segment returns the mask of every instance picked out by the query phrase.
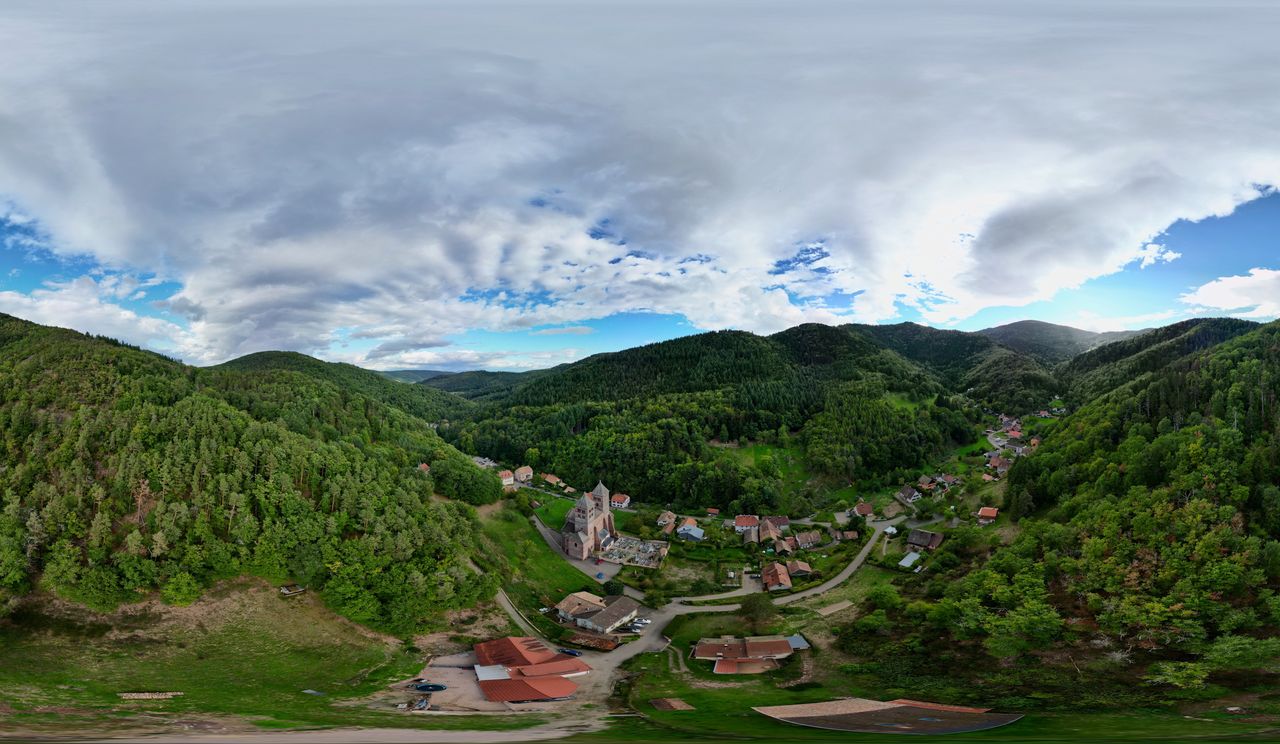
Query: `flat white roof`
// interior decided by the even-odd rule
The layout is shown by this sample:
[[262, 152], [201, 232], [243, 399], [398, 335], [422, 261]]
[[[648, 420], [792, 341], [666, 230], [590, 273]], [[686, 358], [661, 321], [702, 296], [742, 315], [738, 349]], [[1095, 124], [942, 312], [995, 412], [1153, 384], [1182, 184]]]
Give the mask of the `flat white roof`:
[[474, 669], [479, 681], [505, 680], [511, 678], [505, 666], [501, 665], [475, 665]]

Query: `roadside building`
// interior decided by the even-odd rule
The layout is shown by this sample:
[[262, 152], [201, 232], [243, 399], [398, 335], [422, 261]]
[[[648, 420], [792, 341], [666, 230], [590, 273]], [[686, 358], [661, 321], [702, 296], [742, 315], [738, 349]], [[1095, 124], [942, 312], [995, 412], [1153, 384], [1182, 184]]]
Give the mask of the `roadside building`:
[[788, 560], [785, 564], [787, 571], [792, 578], [807, 577], [813, 574], [813, 570], [808, 562], [800, 560]]
[[610, 496], [611, 508], [625, 509], [629, 507], [631, 503], [631, 498], [626, 493], [615, 493]]
[[505, 637], [477, 644], [474, 648], [477, 663], [474, 668], [482, 694], [490, 701], [511, 703], [562, 700], [570, 698], [577, 689], [577, 685], [566, 678], [584, 675], [591, 671], [590, 666], [578, 658], [553, 651], [537, 639], [529, 637]]
[[940, 546], [943, 540], [942, 534], [920, 529], [912, 529], [908, 535], [907, 540], [907, 544], [912, 547], [933, 550]]
[[606, 607], [604, 599], [594, 594], [585, 591], [570, 594], [554, 607], [561, 620], [568, 622], [573, 621], [578, 617], [589, 613], [598, 612]]
[[574, 618], [575, 624], [582, 628], [599, 633], [611, 633], [619, 627], [632, 621], [637, 617], [641, 606], [636, 600], [626, 596], [617, 595], [604, 598], [604, 605], [602, 609], [586, 612]]
[[758, 529], [759, 523], [759, 518], [754, 515], [737, 515], [734, 520], [734, 529], [738, 534], [742, 534], [753, 527]]
[[509, 488], [514, 487], [515, 481], [513, 472], [509, 470], [501, 470], [498, 474], [504, 488]]
[[999, 512], [998, 508], [986, 506], [979, 508], [977, 513], [978, 523], [983, 526], [991, 524], [998, 518]]
[[[778, 668], [778, 661], [789, 657], [797, 649], [787, 637], [778, 635], [737, 638], [729, 636], [701, 639], [695, 644], [693, 654], [695, 659], [714, 662], [714, 672], [718, 674], [732, 674], [759, 673]], [[797, 639], [803, 643], [803, 638]]]
[[702, 541], [705, 536], [703, 529], [698, 526], [696, 520], [692, 517], [687, 517], [676, 530], [677, 535], [683, 539], [694, 541]]
[[913, 487], [909, 485], [904, 485], [897, 493], [896, 491], [894, 498], [905, 506], [914, 508], [914, 504], [922, 498], [922, 495]]
[[817, 530], [811, 530], [798, 533], [795, 537], [796, 543], [800, 549], [805, 550], [818, 546], [822, 543], [822, 538], [821, 533]]
[[779, 562], [772, 562], [765, 567], [762, 572], [762, 580], [766, 590], [771, 591], [790, 590], [792, 587], [792, 581], [786, 565]]

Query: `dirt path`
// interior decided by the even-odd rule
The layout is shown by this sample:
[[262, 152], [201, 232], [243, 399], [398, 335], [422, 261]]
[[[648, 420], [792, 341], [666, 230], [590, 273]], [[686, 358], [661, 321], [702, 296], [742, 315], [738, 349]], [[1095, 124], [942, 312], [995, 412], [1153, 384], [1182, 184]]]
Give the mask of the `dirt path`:
[[567, 720], [528, 728], [502, 731], [446, 730], [380, 728], [355, 728], [282, 732], [258, 732], [238, 734], [166, 734], [133, 738], [76, 739], [79, 741], [92, 741], [135, 744], [188, 744], [192, 742], [264, 744], [288, 744], [317, 742], [321, 744], [348, 744], [352, 742], [363, 744], [499, 744], [505, 742], [555, 740], [578, 734], [601, 730], [605, 727], [602, 718], [597, 712], [594, 720]]

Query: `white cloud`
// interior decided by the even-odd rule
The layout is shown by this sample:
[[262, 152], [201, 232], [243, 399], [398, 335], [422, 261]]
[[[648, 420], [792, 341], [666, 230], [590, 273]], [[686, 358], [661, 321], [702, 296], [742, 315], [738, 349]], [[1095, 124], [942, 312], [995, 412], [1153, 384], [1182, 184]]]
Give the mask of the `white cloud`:
[[531, 332], [532, 335], [589, 335], [595, 333], [595, 329], [589, 326], [563, 326], [536, 330]]
[[198, 341], [180, 326], [164, 319], [140, 315], [111, 301], [117, 297], [115, 286], [119, 277], [101, 280], [86, 276], [64, 282], [51, 282], [28, 293], [0, 290], [0, 312], [18, 316], [41, 324], [74, 329], [87, 333], [107, 336], [141, 346], [148, 346], [181, 354], [199, 354]]
[[1169, 263], [1182, 257], [1182, 254], [1171, 250], [1162, 245], [1154, 243], [1150, 243], [1143, 247], [1139, 254], [1140, 258], [1140, 268], [1145, 269], [1157, 263]]
[[1223, 312], [1239, 317], [1266, 320], [1280, 318], [1280, 270], [1254, 268], [1246, 275], [1220, 277], [1180, 297], [1183, 302], [1216, 312]]
[[[403, 367], [442, 351], [414, 346], [473, 328], [504, 330], [577, 324], [618, 311], [682, 312], [699, 328], [737, 327], [767, 332], [805, 321], [885, 320], [914, 304], [930, 322], [950, 323], [993, 305], [1023, 305], [1102, 275], [1179, 258], [1155, 241], [1171, 222], [1228, 213], [1280, 178], [1280, 68], [1272, 63], [1277, 8], [1263, 4], [1164, 7], [1141, 0], [1100, 3], [808, 3], [803, 6], [721, 0], [653, 9], [650, 2], [535, 4], [511, 2], [357, 3], [235, 2], [61, 4], [18, 0], [0, 10], [0, 143], [0, 191], [47, 229], [55, 249], [183, 284], [165, 306], [190, 320], [170, 343], [194, 361], [210, 362], [268, 347], [337, 354], [338, 328], [378, 334], [378, 362]], [[779, 275], [774, 265], [817, 243], [830, 255]], [[833, 309], [822, 298], [857, 294], [850, 309]], [[118, 300], [147, 285], [101, 289]]]

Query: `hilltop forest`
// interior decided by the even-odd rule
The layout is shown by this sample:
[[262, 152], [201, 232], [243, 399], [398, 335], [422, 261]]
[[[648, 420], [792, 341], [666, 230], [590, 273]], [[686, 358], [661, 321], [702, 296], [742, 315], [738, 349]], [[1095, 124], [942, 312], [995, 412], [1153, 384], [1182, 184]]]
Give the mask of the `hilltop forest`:
[[[299, 581], [320, 590], [330, 607], [355, 621], [394, 632], [410, 632], [450, 608], [468, 606], [493, 594], [492, 579], [475, 575], [466, 561], [474, 546], [474, 505], [499, 499], [501, 483], [439, 438], [423, 418], [465, 409], [469, 404], [433, 390], [394, 382], [356, 368], [325, 364], [297, 355], [259, 355], [217, 368], [197, 369], [115, 342], [0, 316], [0, 430], [3, 434], [3, 464], [0, 468], [0, 608], [38, 582], [62, 595], [103, 610], [157, 588], [168, 602], [188, 604], [213, 580], [245, 574]], [[434, 491], [450, 500], [432, 501]]]
[[1046, 406], [1060, 392], [1057, 381], [1046, 367], [981, 335], [930, 329], [912, 324], [834, 327], [807, 324], [767, 337], [736, 331], [714, 332], [593, 357], [554, 369], [522, 374], [463, 373], [424, 380], [420, 385], [450, 390], [476, 401], [478, 408], [443, 425], [440, 433], [462, 449], [513, 463], [525, 463], [580, 484], [603, 480], [645, 501], [672, 501], [679, 508], [721, 507], [745, 511], [776, 511], [803, 516], [814, 507], [813, 493], [783, 489], [779, 471], [769, 462], [749, 464], [724, 456], [718, 445], [750, 439], [799, 448], [808, 469], [836, 484], [876, 487], [894, 483], [948, 450], [976, 441], [975, 424], [983, 418], [983, 408], [1022, 410]]

